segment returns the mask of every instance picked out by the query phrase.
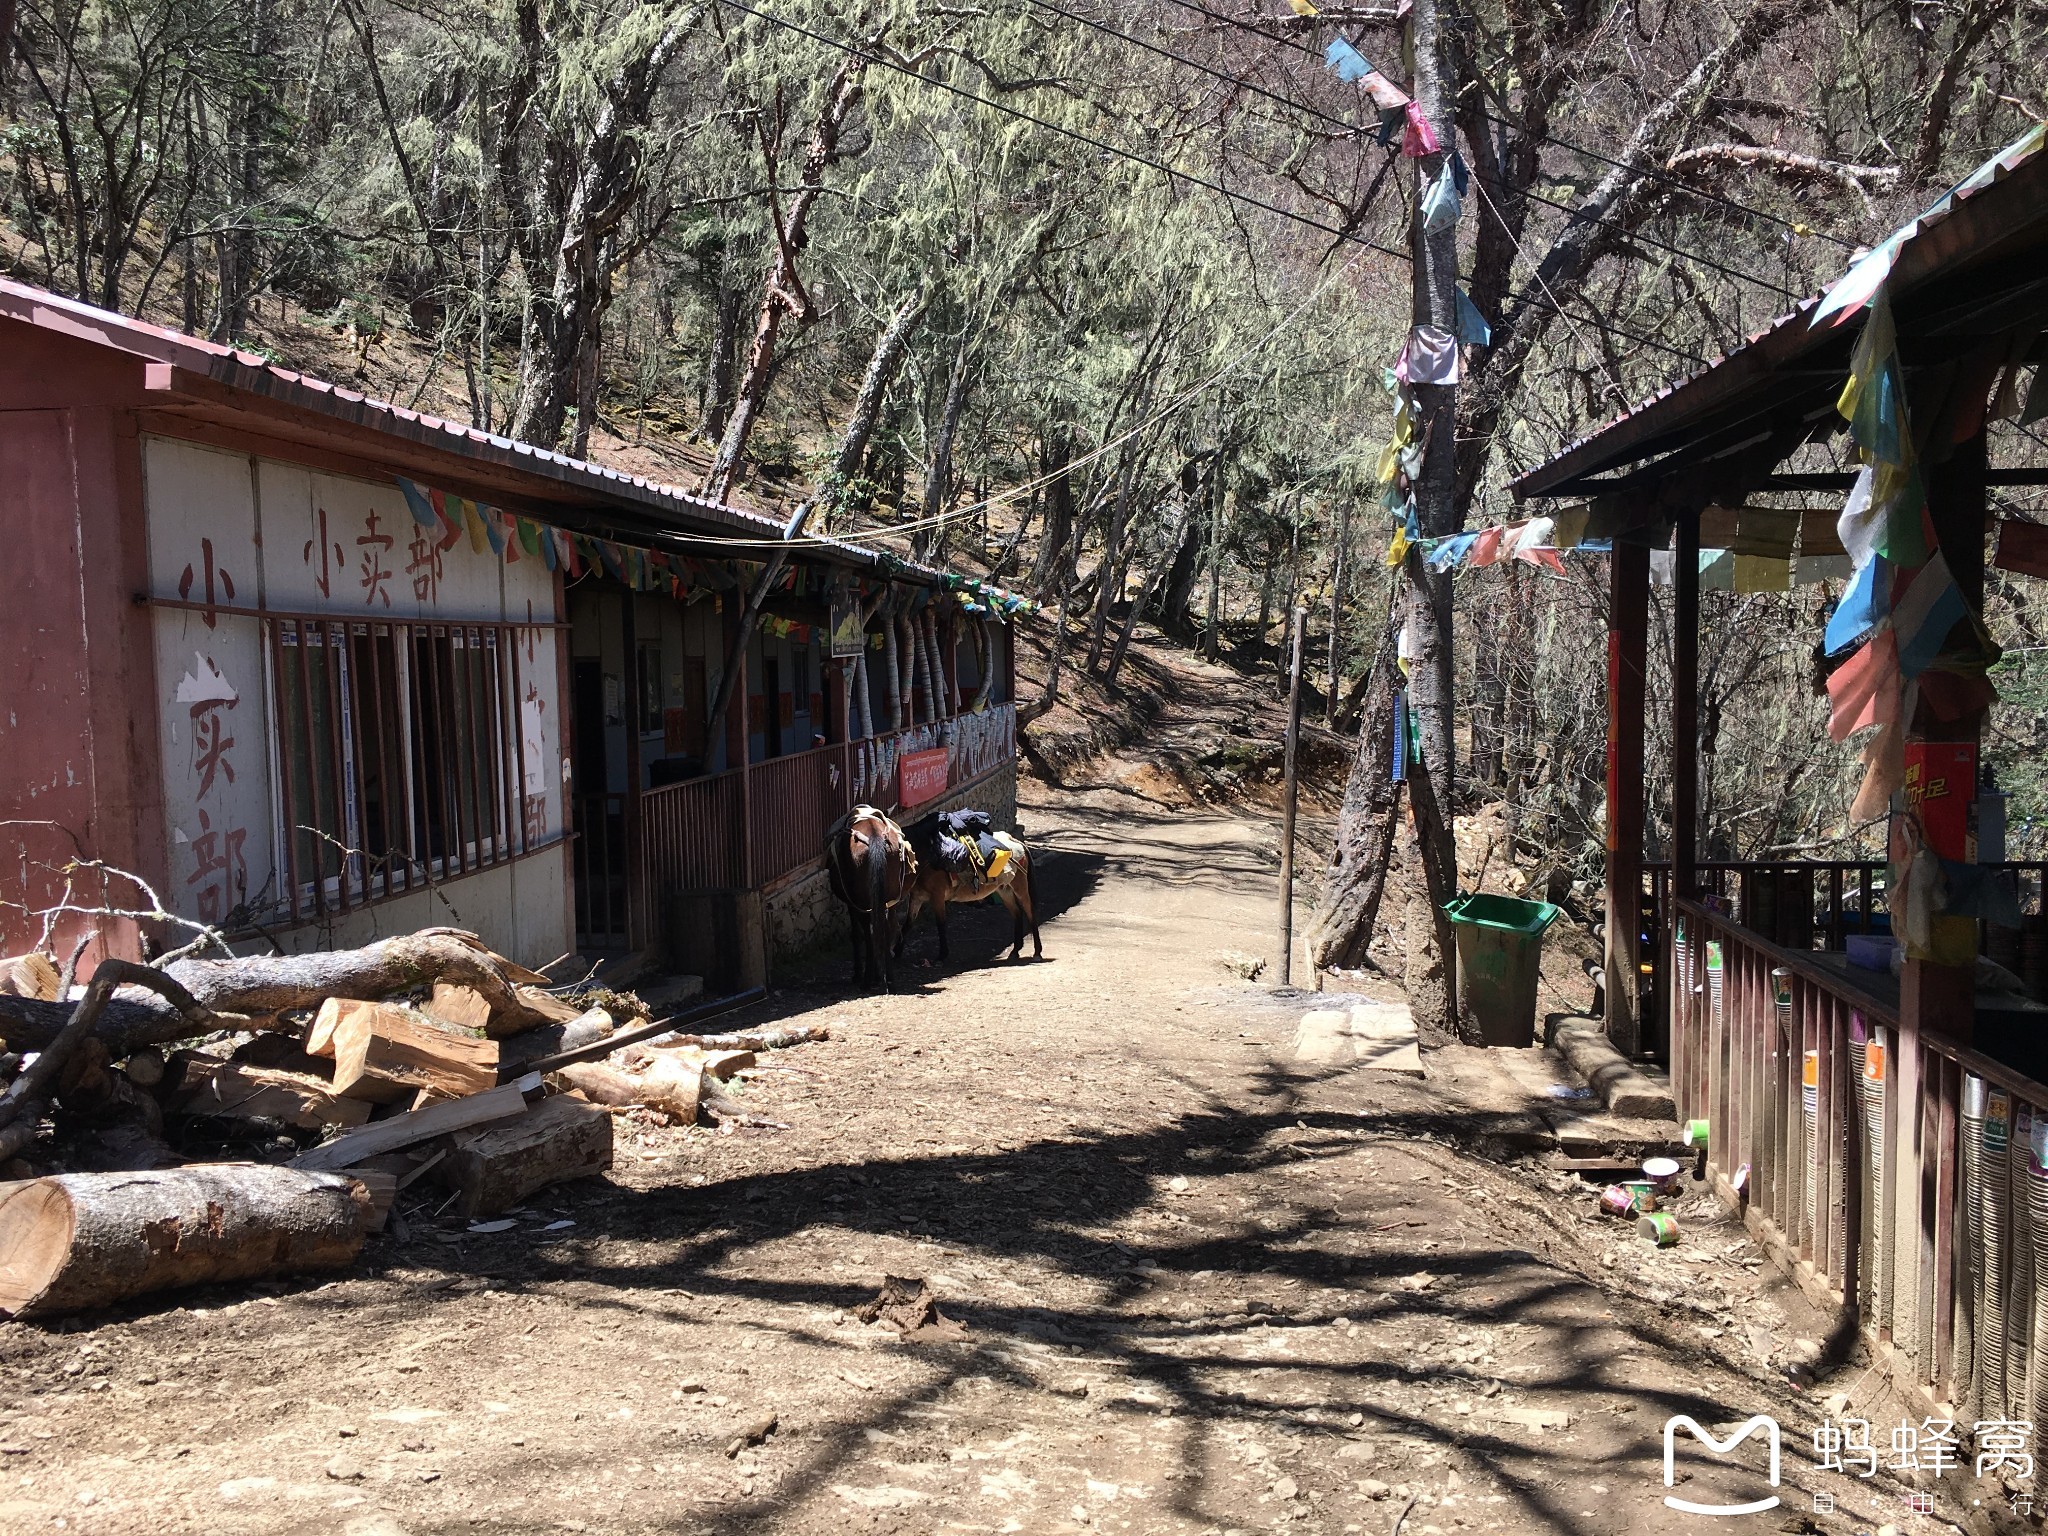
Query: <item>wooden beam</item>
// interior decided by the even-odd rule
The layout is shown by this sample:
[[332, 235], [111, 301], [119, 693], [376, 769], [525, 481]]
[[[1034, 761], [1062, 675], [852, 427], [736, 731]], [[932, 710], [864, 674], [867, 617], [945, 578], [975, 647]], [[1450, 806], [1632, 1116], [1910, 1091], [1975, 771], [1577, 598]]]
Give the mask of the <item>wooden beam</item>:
[[[1955, 446], [1948, 458], [1924, 469], [1928, 515], [1937, 543], [1970, 610], [1981, 613], [1987, 512], [1987, 445], [1981, 427], [1974, 437]], [[1975, 986], [1974, 964], [1944, 965], [1908, 953], [1901, 966], [1899, 1005], [1902, 1025], [1968, 1044], [1973, 1038]], [[1919, 709], [1908, 727], [1908, 764], [1919, 742], [1980, 744], [1982, 715], [1951, 722], [1937, 721], [1929, 710]], [[1955, 925], [1957, 947], [1963, 947], [1962, 928], [1971, 930], [1967, 948], [1974, 950], [1975, 919], [1935, 917], [1937, 949], [1944, 925]], [[1954, 787], [1956, 792], [1974, 799], [1975, 782]], [[1962, 848], [1934, 850], [1948, 858], [1962, 858]]]
[[1674, 585], [1672, 716], [1672, 837], [1673, 889], [1678, 896], [1693, 898], [1697, 895], [1699, 773], [1698, 754], [1699, 594], [1698, 552], [1700, 519], [1698, 509], [1686, 508], [1677, 516]]
[[1641, 1047], [1639, 931], [1643, 856], [1645, 695], [1649, 561], [1648, 546], [1617, 537], [1610, 560], [1610, 609], [1608, 643], [1608, 708], [1606, 855], [1605, 1023], [1610, 1040], [1622, 1055], [1633, 1058]]
[[527, 1104], [538, 1101], [545, 1093], [542, 1077], [536, 1073], [463, 1098], [452, 1099], [370, 1123], [293, 1158], [292, 1167], [310, 1170], [337, 1170], [432, 1138], [523, 1113]]

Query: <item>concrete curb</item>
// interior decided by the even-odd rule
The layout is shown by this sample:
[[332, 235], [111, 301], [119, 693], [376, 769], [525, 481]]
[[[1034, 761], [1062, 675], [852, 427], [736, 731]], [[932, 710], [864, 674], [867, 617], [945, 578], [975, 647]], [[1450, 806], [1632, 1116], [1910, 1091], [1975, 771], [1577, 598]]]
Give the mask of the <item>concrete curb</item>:
[[1576, 1074], [1598, 1095], [1610, 1113], [1620, 1117], [1674, 1121], [1675, 1107], [1670, 1092], [1640, 1071], [1613, 1047], [1599, 1024], [1589, 1020], [1555, 1016], [1546, 1022], [1547, 1043], [1560, 1054]]

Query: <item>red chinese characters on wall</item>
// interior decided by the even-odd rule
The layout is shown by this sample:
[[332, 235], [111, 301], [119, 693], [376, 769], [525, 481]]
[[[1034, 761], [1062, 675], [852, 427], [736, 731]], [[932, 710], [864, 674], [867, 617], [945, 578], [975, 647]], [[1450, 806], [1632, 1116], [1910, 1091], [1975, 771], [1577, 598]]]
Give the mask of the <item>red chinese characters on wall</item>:
[[201, 581], [203, 571], [203, 621], [209, 629], [215, 628], [217, 621], [216, 604], [219, 600], [216, 595], [217, 585], [220, 596], [231, 602], [236, 596], [235, 583], [225, 568], [217, 565], [211, 538], [202, 538], [198, 573], [190, 562], [183, 569], [178, 588], [181, 600], [190, 601], [192, 591]]

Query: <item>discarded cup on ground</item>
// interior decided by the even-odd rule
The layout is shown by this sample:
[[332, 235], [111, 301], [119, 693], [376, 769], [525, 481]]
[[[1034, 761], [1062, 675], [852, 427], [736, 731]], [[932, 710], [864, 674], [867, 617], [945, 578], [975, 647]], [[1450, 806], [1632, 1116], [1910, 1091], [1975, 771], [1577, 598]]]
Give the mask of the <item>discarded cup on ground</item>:
[[1750, 1164], [1746, 1162], [1740, 1165], [1730, 1182], [1732, 1190], [1739, 1196], [1746, 1196], [1751, 1170]]
[[1659, 1187], [1655, 1181], [1643, 1179], [1624, 1181], [1621, 1187], [1628, 1191], [1634, 1199], [1637, 1214], [1655, 1210], [1658, 1204]]
[[1628, 1217], [1640, 1214], [1636, 1211], [1633, 1194], [1621, 1185], [1610, 1185], [1602, 1191], [1599, 1203], [1602, 1212], [1619, 1217]]
[[1676, 1216], [1669, 1212], [1656, 1211], [1643, 1214], [1637, 1222], [1638, 1235], [1660, 1247], [1674, 1246], [1679, 1240], [1679, 1225]]
[[1656, 1185], [1660, 1193], [1666, 1192], [1677, 1181], [1680, 1171], [1680, 1165], [1677, 1160], [1666, 1157], [1654, 1157], [1643, 1161], [1642, 1171], [1646, 1179]]

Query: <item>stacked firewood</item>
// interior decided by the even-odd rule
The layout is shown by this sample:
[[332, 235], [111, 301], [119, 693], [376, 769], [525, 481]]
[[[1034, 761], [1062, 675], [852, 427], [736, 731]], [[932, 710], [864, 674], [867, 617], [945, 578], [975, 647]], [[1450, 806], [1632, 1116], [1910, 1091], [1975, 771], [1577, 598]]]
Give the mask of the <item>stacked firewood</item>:
[[[0, 1068], [13, 1071], [0, 1111], [0, 1211], [0, 1313], [34, 1315], [73, 1310], [164, 1287], [349, 1263], [369, 1232], [381, 1228], [398, 1191], [425, 1177], [446, 1191], [445, 1206], [471, 1219], [510, 1209], [541, 1188], [611, 1166], [613, 1114], [627, 1111], [689, 1125], [703, 1114], [748, 1119], [714, 1084], [753, 1063], [750, 1051], [817, 1038], [823, 1031], [779, 1029], [727, 1036], [676, 1035], [663, 1024], [635, 1021], [624, 1030], [604, 1008], [584, 1008], [467, 932], [439, 927], [346, 951], [176, 962], [160, 968], [103, 960], [81, 994], [46, 956], [0, 960]], [[167, 1118], [241, 1126], [291, 1155], [288, 1162], [190, 1162], [166, 1141]], [[69, 1166], [89, 1171], [39, 1175], [33, 1155], [44, 1132]]]

